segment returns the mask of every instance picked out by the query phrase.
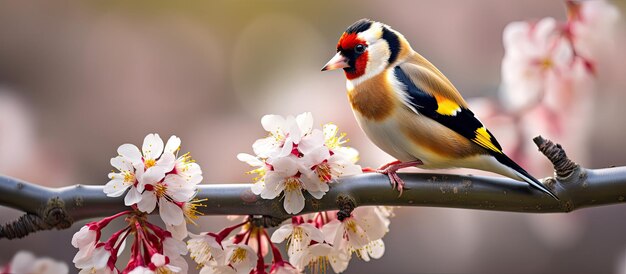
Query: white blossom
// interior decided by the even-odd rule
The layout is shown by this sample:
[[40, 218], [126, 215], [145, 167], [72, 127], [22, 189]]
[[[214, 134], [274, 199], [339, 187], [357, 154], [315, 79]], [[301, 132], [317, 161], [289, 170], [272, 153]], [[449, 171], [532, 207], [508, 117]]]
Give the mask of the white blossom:
[[225, 261], [225, 257], [226, 255], [222, 245], [218, 242], [214, 236], [206, 233], [203, 233], [198, 235], [190, 234], [190, 238], [187, 242], [187, 247], [190, 253], [191, 258], [197, 263], [200, 264], [207, 265]]
[[303, 271], [308, 266], [313, 268], [318, 267], [322, 267], [329, 263], [335, 273], [340, 273], [346, 270], [352, 255], [348, 249], [338, 249], [326, 243], [318, 243], [310, 246], [306, 249], [293, 255], [290, 259], [295, 267], [301, 271]]
[[26, 251], [20, 251], [16, 253], [8, 265], [4, 268], [0, 267], [0, 273], [17, 273], [40, 274], [65, 274], [69, 273], [68, 267], [65, 263], [61, 262], [48, 258], [36, 258], [33, 253]]

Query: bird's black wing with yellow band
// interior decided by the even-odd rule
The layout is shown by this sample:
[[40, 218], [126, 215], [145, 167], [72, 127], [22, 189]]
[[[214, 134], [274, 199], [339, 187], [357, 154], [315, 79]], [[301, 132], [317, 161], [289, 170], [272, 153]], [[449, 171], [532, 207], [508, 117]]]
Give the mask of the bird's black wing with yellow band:
[[500, 145], [490, 132], [488, 131], [469, 109], [461, 107], [460, 105], [446, 98], [433, 96], [419, 88], [400, 67], [395, 67], [394, 73], [397, 79], [406, 87], [406, 91], [410, 97], [410, 102], [419, 113], [432, 119], [449, 128], [484, 148], [492, 155], [502, 154], [502, 149]]
[[410, 97], [409, 100], [415, 110], [421, 114], [434, 120], [475, 143], [483, 148], [499, 162], [519, 173], [520, 177], [536, 188], [556, 198], [554, 194], [536, 179], [517, 164], [502, 152], [502, 148], [495, 138], [489, 131], [475, 116], [473, 112], [468, 109], [461, 106], [452, 100], [442, 97], [434, 96], [419, 88], [401, 68], [398, 66], [394, 68], [394, 76], [405, 86], [405, 90]]

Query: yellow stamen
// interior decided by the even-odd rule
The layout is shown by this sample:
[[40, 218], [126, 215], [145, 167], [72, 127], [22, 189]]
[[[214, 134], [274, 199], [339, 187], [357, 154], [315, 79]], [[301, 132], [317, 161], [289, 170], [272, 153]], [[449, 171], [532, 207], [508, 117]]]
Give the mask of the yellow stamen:
[[167, 185], [159, 183], [157, 183], [154, 187], [154, 191], [156, 196], [159, 197], [163, 197], [166, 195], [167, 189]]
[[158, 274], [172, 274], [173, 272], [168, 268], [164, 266], [157, 268], [155, 273]]
[[347, 219], [349, 220], [346, 220], [344, 224], [345, 224], [346, 229], [354, 233], [356, 233], [357, 229], [357, 225], [355, 221], [351, 219]]
[[230, 262], [233, 263], [241, 262], [242, 261], [246, 258], [247, 252], [245, 249], [238, 247], [233, 252], [230, 258]]
[[254, 183], [255, 182], [262, 181], [267, 171], [268, 170], [264, 167], [259, 167], [259, 168], [246, 172], [246, 174], [256, 174], [256, 177], [253, 178]]
[[301, 184], [298, 178], [292, 177], [285, 179], [285, 191], [291, 191], [300, 190], [301, 186]]
[[156, 164], [156, 160], [152, 159], [146, 159], [145, 161], [144, 159], [144, 164], [146, 169], [147, 169], [155, 165]]
[[127, 183], [134, 183], [135, 181], [135, 177], [134, 173], [128, 172], [130, 171], [126, 171], [123, 173], [124, 177], [124, 182]]
[[316, 171], [321, 181], [325, 182], [329, 182], [332, 178], [331, 169], [328, 163], [326, 162], [324, 162], [316, 166]]
[[[342, 139], [347, 135], [346, 133], [342, 133], [337, 136], [338, 131], [338, 127], [332, 127], [334, 128], [330, 131], [325, 132], [326, 137], [325, 144], [330, 150], [334, 149], [340, 146], [349, 141], [348, 139], [344, 140]], [[333, 124], [329, 123], [324, 126], [325, 130]]]
[[325, 274], [327, 271], [328, 266], [329, 262], [329, 258], [326, 256], [319, 256], [319, 257], [312, 259], [308, 266], [312, 274], [313, 273], [321, 273]]
[[[294, 247], [295, 244], [302, 245], [305, 234], [304, 230], [301, 227], [297, 226], [298, 227], [294, 227], [294, 228], [291, 235], [290, 236], [287, 240], [287, 249], [291, 251], [290, 249]], [[302, 249], [298, 249], [293, 252], [298, 252], [302, 251]], [[309, 244], [307, 242], [307, 244], [305, 246]]]
[[197, 225], [198, 224], [194, 221], [199, 218], [199, 216], [205, 215], [196, 208], [200, 207], [205, 207], [207, 206], [201, 203], [208, 200], [206, 198], [204, 199], [194, 199], [190, 202], [186, 202], [183, 207], [183, 212], [185, 217], [187, 221], [187, 223], [191, 223], [195, 225]]
[[193, 160], [190, 154], [190, 152], [188, 152], [179, 157], [178, 161], [180, 162], [176, 164], [179, 172], [186, 172], [189, 170], [190, 166], [190, 164], [195, 163], [195, 160]]

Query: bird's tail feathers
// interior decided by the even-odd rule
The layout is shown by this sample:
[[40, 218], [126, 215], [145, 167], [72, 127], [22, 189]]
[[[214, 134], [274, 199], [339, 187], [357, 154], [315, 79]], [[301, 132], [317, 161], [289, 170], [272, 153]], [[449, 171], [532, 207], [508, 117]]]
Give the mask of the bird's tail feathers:
[[495, 158], [502, 164], [505, 165], [511, 169], [518, 177], [529, 184], [533, 187], [547, 194], [553, 198], [559, 200], [555, 193], [526, 171], [516, 163], [507, 156], [503, 154], [500, 154], [503, 156]]

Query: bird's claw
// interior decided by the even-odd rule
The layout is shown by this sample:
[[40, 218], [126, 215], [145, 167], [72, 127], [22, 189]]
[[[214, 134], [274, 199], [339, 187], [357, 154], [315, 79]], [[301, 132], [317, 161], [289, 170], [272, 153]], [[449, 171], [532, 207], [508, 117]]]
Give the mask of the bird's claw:
[[403, 194], [403, 190], [407, 189], [404, 182], [397, 173], [397, 169], [398, 170], [402, 168], [414, 166], [422, 164], [420, 160], [409, 162], [404, 162], [396, 161], [382, 166], [379, 169], [375, 170], [378, 173], [387, 175], [389, 179], [393, 189], [397, 189], [399, 192], [399, 197]]
[[405, 190], [405, 185], [404, 181], [400, 178], [396, 172], [391, 172], [387, 174], [389, 175], [388, 176], [392, 185], [392, 189], [397, 189], [399, 192], [398, 198], [399, 197], [402, 195], [404, 188]]

